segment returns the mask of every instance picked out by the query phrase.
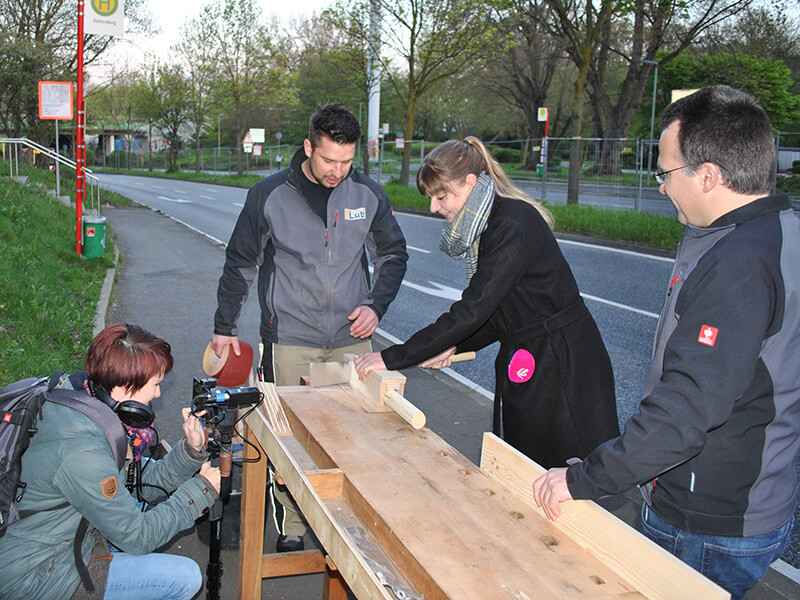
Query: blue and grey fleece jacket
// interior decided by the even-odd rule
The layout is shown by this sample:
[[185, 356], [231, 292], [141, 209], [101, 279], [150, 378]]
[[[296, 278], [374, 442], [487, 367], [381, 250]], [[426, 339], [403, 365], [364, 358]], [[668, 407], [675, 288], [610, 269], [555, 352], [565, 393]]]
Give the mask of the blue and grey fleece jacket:
[[[327, 209], [327, 222], [323, 223], [302, 194], [298, 178], [305, 177], [300, 167], [305, 157], [302, 149], [295, 154], [290, 167], [265, 179], [249, 190], [246, 202], [228, 243], [225, 263], [218, 287], [218, 307], [215, 314], [214, 332], [223, 335], [238, 335], [237, 323], [250, 287], [258, 273], [258, 294], [261, 311], [260, 335], [267, 342], [313, 347], [334, 348], [352, 344], [347, 316], [357, 305], [371, 306], [381, 318], [398, 291], [404, 276], [408, 258], [404, 236], [392, 212], [388, 198], [380, 185], [354, 170], [330, 193]], [[369, 260], [374, 266], [374, 282], [370, 281]]]
[[740, 537], [756, 535], [777, 529], [790, 519], [798, 502], [798, 473], [795, 467], [800, 447], [800, 217], [784, 195], [760, 198], [723, 216], [706, 228], [687, 227], [679, 249], [656, 334], [651, 370], [639, 411], [627, 424], [623, 435], [600, 446], [580, 464], [568, 467], [567, 484], [575, 499], [594, 499], [649, 482], [650, 501], [655, 511], [674, 526], [693, 533]]

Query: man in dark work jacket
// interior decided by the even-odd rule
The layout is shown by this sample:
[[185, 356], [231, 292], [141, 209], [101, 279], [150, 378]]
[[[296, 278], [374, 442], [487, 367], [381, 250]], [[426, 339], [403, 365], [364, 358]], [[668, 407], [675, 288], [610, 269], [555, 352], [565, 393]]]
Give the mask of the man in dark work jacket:
[[670, 104], [662, 118], [657, 177], [662, 192], [671, 198], [685, 227], [658, 327], [645, 399], [621, 436], [597, 448], [583, 463], [564, 469], [553, 469], [534, 483], [534, 496], [551, 518], [558, 518], [560, 502], [572, 499], [595, 499], [644, 484], [648, 502], [642, 507], [642, 532], [732, 593], [734, 599], [742, 598], [787, 546], [793, 526], [799, 487], [795, 467], [800, 445], [800, 220], [785, 195], [769, 195], [775, 180], [775, 147], [768, 116], [752, 97], [726, 86], [713, 86]]

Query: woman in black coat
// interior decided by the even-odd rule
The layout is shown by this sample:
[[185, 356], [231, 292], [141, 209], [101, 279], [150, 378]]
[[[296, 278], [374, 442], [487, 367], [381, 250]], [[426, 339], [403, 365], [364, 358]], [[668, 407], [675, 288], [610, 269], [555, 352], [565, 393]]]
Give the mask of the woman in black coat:
[[598, 328], [579, 295], [576, 281], [551, 231], [552, 217], [548, 210], [515, 187], [478, 139], [470, 136], [463, 141], [447, 141], [427, 156], [417, 176], [418, 189], [431, 199], [431, 211], [442, 215], [449, 222], [442, 235], [442, 249], [451, 256], [465, 256], [469, 283], [461, 298], [432, 324], [417, 332], [406, 343], [356, 357], [355, 365], [361, 377], [374, 370], [407, 368], [416, 365], [438, 368], [448, 366], [454, 353], [478, 350], [498, 340], [502, 344], [495, 363], [496, 382], [493, 431], [545, 468], [563, 466], [570, 457], [582, 458], [604, 441], [619, 435], [612, 368]]

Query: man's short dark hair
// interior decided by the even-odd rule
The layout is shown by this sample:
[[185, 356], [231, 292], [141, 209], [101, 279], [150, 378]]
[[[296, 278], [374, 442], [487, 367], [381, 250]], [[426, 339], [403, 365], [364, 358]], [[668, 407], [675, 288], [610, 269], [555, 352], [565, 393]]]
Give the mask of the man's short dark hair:
[[309, 123], [309, 138], [313, 146], [317, 146], [323, 134], [339, 144], [353, 144], [358, 142], [361, 132], [359, 124], [353, 113], [341, 104], [328, 104], [318, 109], [311, 117]]
[[735, 192], [750, 195], [770, 193], [774, 187], [776, 153], [774, 139], [769, 119], [766, 113], [754, 98], [745, 92], [723, 85], [717, 85], [704, 88], [669, 105], [661, 117], [662, 128], [665, 129], [675, 121], [680, 122], [679, 137], [680, 150], [689, 168], [694, 169], [707, 162], [719, 166], [726, 186]]

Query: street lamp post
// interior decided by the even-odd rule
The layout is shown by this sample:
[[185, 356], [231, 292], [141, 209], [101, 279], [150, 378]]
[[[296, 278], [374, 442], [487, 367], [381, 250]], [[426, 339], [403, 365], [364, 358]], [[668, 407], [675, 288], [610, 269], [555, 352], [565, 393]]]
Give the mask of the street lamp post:
[[656, 106], [656, 100], [658, 77], [658, 61], [644, 60], [643, 64], [650, 64], [654, 65], [654, 74], [652, 96], [650, 127], [649, 139], [650, 139], [648, 158], [648, 172], [652, 171], [652, 149], [653, 145], [652, 142], [654, 138], [654, 125]]
[[[642, 60], [643, 64], [652, 64], [655, 68], [652, 96], [650, 127], [650, 137], [648, 143], [648, 175], [651, 171], [652, 167], [652, 142], [654, 134], [654, 126], [656, 101], [658, 68], [658, 62], [651, 60]], [[641, 207], [643, 186], [643, 148], [640, 140], [637, 146], [637, 159], [639, 174], [639, 183], [638, 190], [634, 204], [635, 211], [640, 211]]]

